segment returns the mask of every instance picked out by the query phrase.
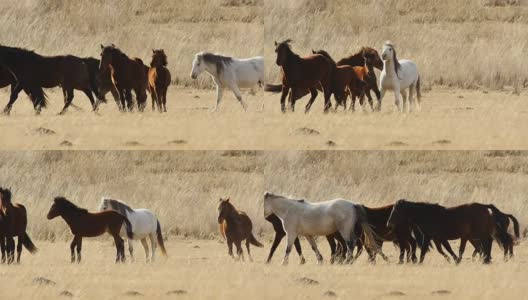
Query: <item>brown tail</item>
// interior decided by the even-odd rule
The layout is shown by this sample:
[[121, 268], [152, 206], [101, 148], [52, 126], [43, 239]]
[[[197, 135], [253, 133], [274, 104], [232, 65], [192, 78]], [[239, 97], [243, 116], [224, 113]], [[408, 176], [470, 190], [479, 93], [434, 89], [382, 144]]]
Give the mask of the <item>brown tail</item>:
[[158, 244], [160, 247], [162, 254], [167, 257], [167, 253], [164, 245], [164, 241], [162, 236], [161, 227], [159, 221], [157, 221], [157, 231], [156, 229], [157, 236], [157, 240]]
[[263, 247], [263, 243], [262, 245], [259, 241], [257, 241], [253, 234], [252, 232], [248, 238], [249, 242], [253, 245], [257, 247]]
[[358, 221], [360, 224], [363, 231], [364, 237], [364, 244], [368, 249], [374, 253], [378, 253], [382, 251], [381, 250], [376, 242], [376, 238], [377, 236], [372, 227], [368, 222], [368, 220], [365, 208], [363, 205], [358, 205]]
[[282, 90], [282, 84], [277, 85], [269, 84], [265, 84], [264, 91], [268, 92], [277, 93], [281, 92]]
[[37, 252], [38, 250], [31, 240], [27, 233], [24, 233], [24, 235], [22, 238], [22, 243], [25, 248], [32, 254], [38, 253]]
[[[512, 220], [514, 229], [515, 237], [518, 238], [520, 237], [520, 230], [518, 221], [513, 215], [504, 213], [498, 209], [492, 204], [488, 204], [490, 205], [486, 205], [486, 207], [492, 210], [494, 216], [496, 215], [501, 217], [501, 219], [503, 219], [508, 218]], [[500, 227], [500, 222], [497, 222]], [[507, 227], [502, 229], [507, 230]]]

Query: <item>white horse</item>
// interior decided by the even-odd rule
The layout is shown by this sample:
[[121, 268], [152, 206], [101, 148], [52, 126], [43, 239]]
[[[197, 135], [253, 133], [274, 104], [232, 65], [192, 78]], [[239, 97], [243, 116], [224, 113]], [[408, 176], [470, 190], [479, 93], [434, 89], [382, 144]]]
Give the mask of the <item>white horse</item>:
[[365, 236], [365, 246], [377, 254], [378, 247], [375, 241], [375, 234], [367, 221], [367, 217], [366, 212], [363, 206], [344, 199], [338, 199], [316, 203], [311, 203], [304, 201], [300, 201], [269, 193], [265, 193], [264, 198], [264, 218], [268, 217], [273, 213], [281, 219], [285, 230], [288, 242], [284, 259], [283, 264], [287, 264], [289, 255], [291, 251], [292, 246], [299, 235], [305, 236], [315, 253], [319, 263], [322, 263], [323, 258], [317, 247], [314, 236], [324, 236], [332, 234], [339, 230], [347, 245], [347, 262], [352, 261], [352, 250], [355, 246], [357, 238], [354, 229], [356, 224], [360, 224]]
[[[210, 74], [216, 84], [217, 94], [216, 106], [214, 111], [218, 111], [223, 95], [223, 89], [227, 87], [232, 90], [245, 111], [247, 111], [247, 106], [243, 99], [239, 88], [251, 88], [258, 84], [261, 88], [264, 82], [264, 58], [260, 56], [245, 59], [241, 59], [205, 52], [200, 52], [195, 55], [192, 66], [191, 75], [191, 79], [196, 79], [201, 73], [205, 71]], [[261, 105], [263, 110], [264, 104]]]
[[[133, 239], [136, 240], [140, 240], [144, 248], [147, 262], [151, 262], [154, 261], [155, 253], [158, 243], [164, 256], [167, 256], [161, 231], [160, 223], [155, 215], [150, 211], [146, 209], [133, 209], [123, 202], [119, 200], [111, 199], [103, 197], [98, 210], [101, 211], [110, 210], [114, 210], [127, 217], [132, 225], [133, 231]], [[128, 239], [129, 252], [132, 260], [134, 260], [133, 253], [133, 241]], [[151, 254], [149, 257], [149, 250], [147, 242], [147, 238], [149, 238], [151, 243]], [[123, 229], [120, 235], [124, 236]]]
[[417, 98], [417, 107], [419, 108], [421, 98], [420, 79], [417, 66], [413, 61], [407, 60], [402, 60], [398, 61], [396, 53], [393, 45], [389, 40], [383, 45], [382, 54], [382, 58], [384, 62], [384, 66], [380, 76], [380, 98], [378, 102], [378, 110], [381, 110], [381, 106], [382, 100], [387, 90], [391, 90], [394, 91], [395, 97], [395, 103], [399, 111], [402, 112], [402, 107], [400, 107], [400, 101], [402, 95], [403, 97], [403, 111], [406, 111], [407, 89], [409, 90], [409, 112], [413, 110], [412, 106], [414, 101], [414, 90], [416, 90]]

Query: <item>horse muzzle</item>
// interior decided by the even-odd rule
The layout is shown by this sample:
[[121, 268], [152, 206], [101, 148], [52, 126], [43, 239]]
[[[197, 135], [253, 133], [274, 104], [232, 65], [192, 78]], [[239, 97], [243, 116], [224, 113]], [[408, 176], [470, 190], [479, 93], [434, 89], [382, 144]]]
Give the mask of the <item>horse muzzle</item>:
[[192, 75], [190, 77], [194, 80], [198, 77], [194, 74], [190, 74]]

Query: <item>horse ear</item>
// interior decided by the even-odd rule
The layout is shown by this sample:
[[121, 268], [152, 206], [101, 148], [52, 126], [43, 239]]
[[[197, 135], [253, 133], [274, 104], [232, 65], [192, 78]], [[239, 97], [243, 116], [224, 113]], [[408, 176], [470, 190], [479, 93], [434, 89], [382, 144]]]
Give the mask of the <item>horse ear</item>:
[[152, 52], [155, 53], [156, 53], [156, 50], [152, 49]]
[[104, 45], [100, 44], [101, 49], [104, 49], [105, 48]]
[[227, 202], [231, 201], [230, 200], [230, 198], [228, 198], [224, 201]]
[[274, 43], [276, 47], [278, 45], [279, 44], [275, 41]]
[[312, 49], [312, 53], [315, 54], [316, 54], [316, 51]]

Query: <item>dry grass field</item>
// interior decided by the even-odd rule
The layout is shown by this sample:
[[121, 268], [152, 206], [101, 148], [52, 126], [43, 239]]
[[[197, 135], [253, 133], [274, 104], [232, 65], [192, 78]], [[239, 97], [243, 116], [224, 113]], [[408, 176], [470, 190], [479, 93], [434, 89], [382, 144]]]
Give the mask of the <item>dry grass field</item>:
[[[527, 205], [528, 153], [492, 151], [487, 152], [373, 151], [286, 151], [282, 152], [192, 151], [129, 151], [38, 151], [34, 152], [0, 152], [0, 183], [12, 187], [15, 201], [25, 203], [29, 212], [29, 233], [41, 251], [33, 256], [24, 251], [21, 266], [0, 266], [0, 275], [4, 278], [0, 295], [4, 298], [30, 298], [55, 299], [63, 291], [69, 291], [77, 299], [113, 299], [137, 293], [149, 298], [235, 299], [258, 298], [320, 299], [325, 292], [332, 291], [340, 298], [383, 299], [399, 298], [410, 299], [495, 299], [518, 299], [523, 297], [528, 251], [524, 240], [515, 248], [516, 259], [503, 263], [500, 249], [494, 245], [494, 263], [487, 267], [469, 259], [472, 248], [467, 248], [464, 262], [459, 266], [448, 264], [435, 252], [429, 254], [423, 266], [399, 266], [395, 264], [397, 252], [392, 245], [386, 243], [384, 250], [392, 261], [388, 264], [380, 261], [374, 266], [368, 265], [364, 255], [352, 266], [316, 265], [314, 254], [302, 240], [308, 263], [300, 267], [295, 253], [288, 268], [279, 266], [285, 246], [280, 246], [271, 265], [263, 264], [271, 241], [271, 226], [263, 220], [262, 195], [265, 190], [315, 201], [343, 197], [374, 206], [390, 203], [402, 197], [451, 205], [474, 201], [495, 203], [502, 210], [513, 213], [519, 218], [523, 231], [526, 226]], [[60, 219], [49, 221], [44, 217], [55, 195], [63, 195], [85, 207], [94, 209], [103, 195], [124, 199], [134, 207], [148, 207], [158, 214], [167, 242], [169, 257], [147, 266], [142, 260], [142, 249], [136, 244], [136, 263], [117, 266], [113, 263], [115, 251], [109, 238], [88, 239], [83, 244], [83, 263], [70, 266], [68, 242], [71, 237], [64, 222]], [[227, 247], [217, 232], [216, 209], [218, 198], [227, 196], [253, 219], [257, 238], [265, 244], [265, 249], [253, 248], [254, 263], [236, 263], [227, 256]], [[39, 276], [57, 283], [49, 285], [33, 282]], [[326, 242], [320, 239], [319, 244], [327, 259], [329, 254]], [[315, 284], [302, 283], [304, 277], [319, 281]], [[183, 289], [187, 294], [166, 293]]]

